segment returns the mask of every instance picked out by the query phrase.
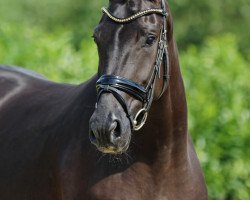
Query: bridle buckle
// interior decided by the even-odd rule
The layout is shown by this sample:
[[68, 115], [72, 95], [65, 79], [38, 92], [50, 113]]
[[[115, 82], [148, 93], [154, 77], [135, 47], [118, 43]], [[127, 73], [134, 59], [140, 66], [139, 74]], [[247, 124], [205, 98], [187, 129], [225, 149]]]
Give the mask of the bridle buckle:
[[142, 108], [141, 111], [140, 109], [134, 118], [133, 121], [133, 129], [136, 131], [140, 130], [144, 125], [147, 119], [148, 113], [145, 108]]

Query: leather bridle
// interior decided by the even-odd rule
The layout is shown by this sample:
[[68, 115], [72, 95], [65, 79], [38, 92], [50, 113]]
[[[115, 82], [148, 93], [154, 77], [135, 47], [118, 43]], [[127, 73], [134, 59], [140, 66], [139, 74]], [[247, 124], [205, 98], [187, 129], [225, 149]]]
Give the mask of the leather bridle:
[[[113, 75], [102, 75], [96, 83], [97, 92], [98, 92], [96, 107], [97, 107], [100, 98], [103, 93], [111, 93], [115, 97], [122, 107], [131, 124], [131, 129], [136, 131], [142, 128], [145, 123], [147, 118], [148, 112], [151, 106], [153, 100], [155, 83], [156, 77], [160, 78], [160, 72], [162, 61], [163, 63], [163, 83], [162, 90], [158, 98], [158, 99], [162, 96], [166, 89], [168, 84], [169, 76], [169, 59], [167, 45], [167, 26], [166, 22], [168, 14], [166, 8], [165, 0], [162, 0], [161, 5], [162, 9], [149, 9], [141, 11], [127, 18], [118, 18], [112, 15], [106, 8], [102, 8], [103, 13], [104, 13], [112, 20], [117, 23], [122, 23], [122, 24], [130, 22], [140, 17], [151, 14], [158, 14], [163, 16], [163, 25], [161, 29], [161, 32], [158, 47], [156, 59], [153, 72], [150, 78], [146, 87], [138, 84], [126, 78]], [[119, 94], [119, 90], [120, 91], [124, 92], [143, 103], [143, 107], [137, 113], [133, 119], [128, 109], [128, 107], [123, 97]]]

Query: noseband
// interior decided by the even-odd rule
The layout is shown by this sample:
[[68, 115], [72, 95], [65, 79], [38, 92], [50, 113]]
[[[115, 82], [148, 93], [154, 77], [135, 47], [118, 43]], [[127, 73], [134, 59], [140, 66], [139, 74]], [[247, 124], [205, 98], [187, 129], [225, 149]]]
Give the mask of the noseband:
[[[166, 19], [168, 15], [166, 9], [165, 0], [162, 0], [161, 9], [148, 9], [137, 13], [127, 18], [118, 18], [112, 15], [106, 8], [102, 8], [103, 13], [104, 13], [112, 20], [117, 23], [128, 23], [136, 19], [146, 15], [153, 14], [158, 14], [163, 16], [163, 25], [161, 31], [158, 47], [156, 59], [153, 72], [150, 78], [146, 87], [138, 84], [126, 78], [113, 75], [102, 75], [96, 83], [97, 92], [98, 92], [96, 107], [100, 98], [103, 93], [111, 93], [118, 101], [124, 110], [130, 122], [132, 130], [136, 131], [142, 128], [145, 123], [147, 118], [148, 112], [152, 103], [154, 94], [154, 89], [156, 77], [160, 78], [160, 72], [162, 61], [163, 63], [163, 83], [162, 90], [158, 98], [158, 99], [162, 96], [166, 89], [168, 84], [169, 76], [169, 59], [167, 45], [167, 30]], [[119, 90], [120, 91], [124, 92], [143, 103], [143, 107], [137, 113], [133, 119], [128, 109], [128, 107], [123, 97], [119, 94]]]

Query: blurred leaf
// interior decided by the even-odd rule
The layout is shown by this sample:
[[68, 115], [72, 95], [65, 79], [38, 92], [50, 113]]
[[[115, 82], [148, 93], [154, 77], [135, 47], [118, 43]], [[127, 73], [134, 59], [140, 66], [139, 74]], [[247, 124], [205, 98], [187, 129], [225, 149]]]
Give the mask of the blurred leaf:
[[209, 190], [210, 199], [214, 200], [227, 199], [235, 199], [243, 200], [250, 199], [250, 189], [249, 185], [250, 179], [250, 150], [249, 146], [250, 142], [250, 78], [250, 69], [246, 60], [239, 54], [236, 38], [232, 35], [228, 34], [217, 37], [209, 37], [202, 48], [198, 48], [194, 46], [189, 47], [180, 57], [185, 79], [188, 101], [190, 131], [194, 137], [196, 148], [204, 169]]

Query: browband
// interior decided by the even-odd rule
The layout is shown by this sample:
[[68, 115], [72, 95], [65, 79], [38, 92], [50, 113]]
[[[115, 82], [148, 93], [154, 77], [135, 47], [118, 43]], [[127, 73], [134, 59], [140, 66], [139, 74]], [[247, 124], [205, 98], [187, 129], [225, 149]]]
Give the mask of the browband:
[[118, 18], [114, 16], [109, 12], [107, 8], [103, 7], [102, 8], [103, 13], [105, 13], [109, 18], [118, 23], [126, 23], [141, 17], [149, 14], [159, 14], [165, 16], [169, 15], [167, 13], [167, 12], [162, 9], [147, 9], [139, 12], [129, 17], [125, 18]]

